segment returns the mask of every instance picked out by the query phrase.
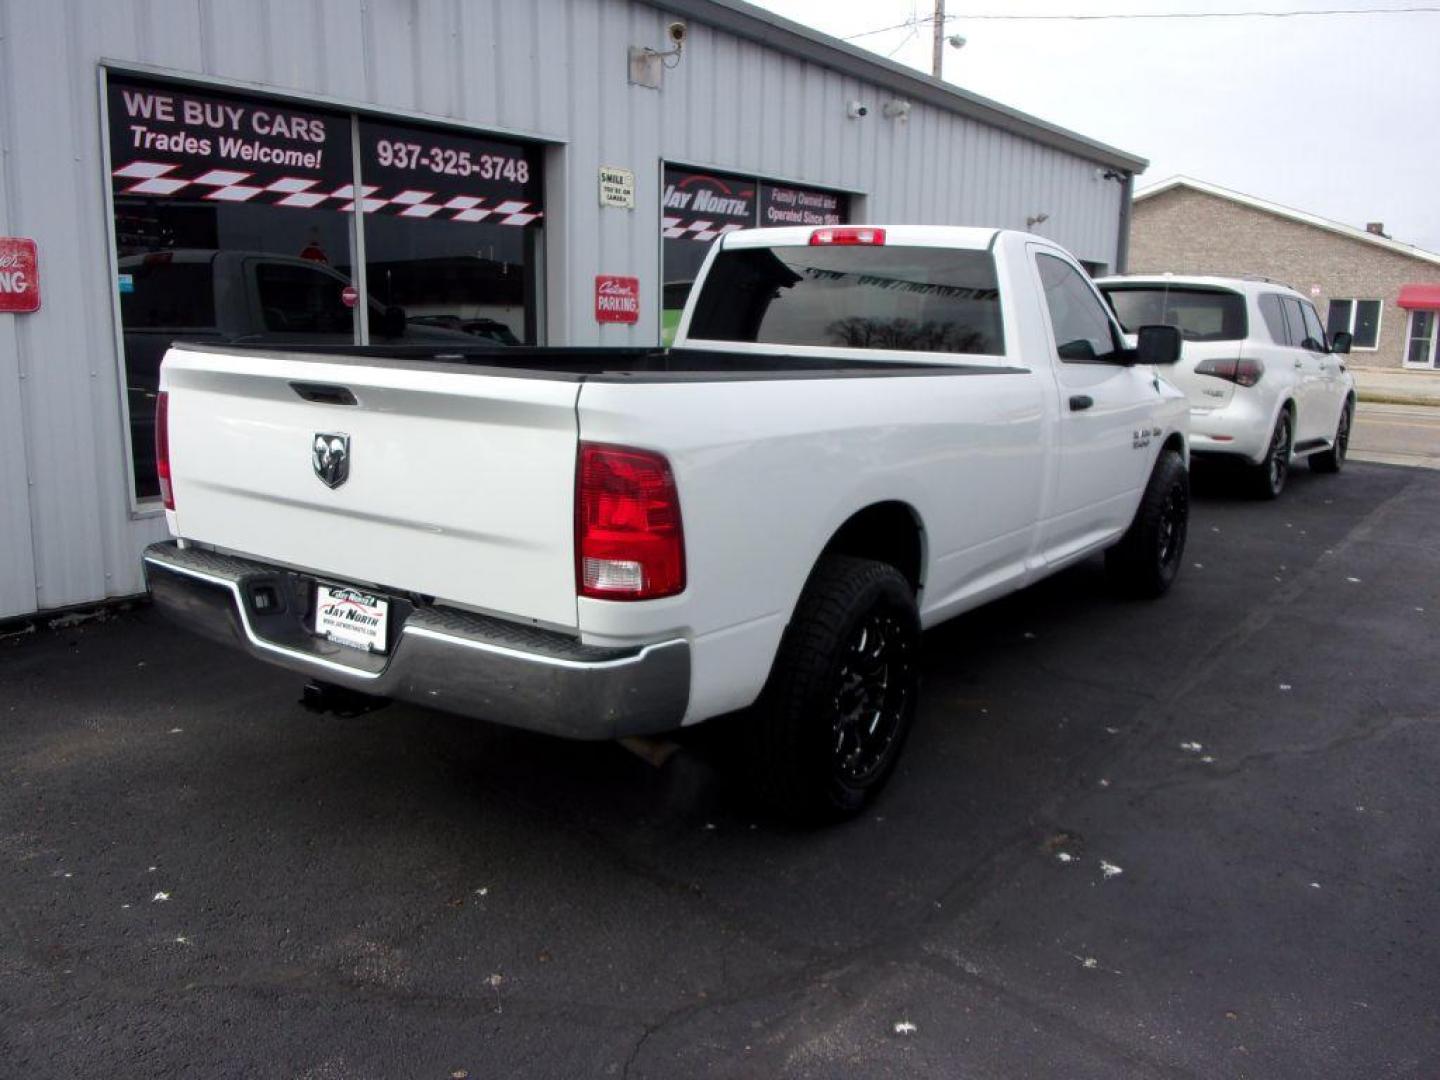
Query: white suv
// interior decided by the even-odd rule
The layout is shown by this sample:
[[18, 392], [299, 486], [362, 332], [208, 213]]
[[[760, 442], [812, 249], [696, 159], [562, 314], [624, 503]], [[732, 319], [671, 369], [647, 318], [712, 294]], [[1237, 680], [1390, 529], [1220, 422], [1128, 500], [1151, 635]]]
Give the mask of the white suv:
[[1160, 324], [1178, 326], [1184, 339], [1182, 359], [1164, 376], [1187, 394], [1191, 408], [1189, 446], [1197, 461], [1210, 457], [1244, 465], [1256, 495], [1274, 499], [1283, 488], [1292, 458], [1307, 457], [1313, 471], [1335, 473], [1343, 466], [1354, 409], [1354, 382], [1342, 359], [1350, 347], [1350, 334], [1338, 333], [1329, 341], [1311, 301], [1288, 287], [1262, 279], [1168, 275], [1107, 277], [1096, 282], [1128, 334], [1143, 325]]

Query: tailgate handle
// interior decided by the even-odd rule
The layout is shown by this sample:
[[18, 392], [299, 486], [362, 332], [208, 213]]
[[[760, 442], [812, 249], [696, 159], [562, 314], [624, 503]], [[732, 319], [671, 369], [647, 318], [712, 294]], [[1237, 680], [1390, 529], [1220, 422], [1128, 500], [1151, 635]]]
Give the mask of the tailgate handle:
[[1069, 400], [1069, 406], [1072, 411], [1080, 411], [1090, 408], [1093, 404], [1093, 398], [1087, 395], [1072, 395]]
[[336, 385], [313, 383], [291, 382], [290, 387], [304, 400], [317, 403], [337, 405], [354, 406], [359, 404], [352, 391], [346, 387]]

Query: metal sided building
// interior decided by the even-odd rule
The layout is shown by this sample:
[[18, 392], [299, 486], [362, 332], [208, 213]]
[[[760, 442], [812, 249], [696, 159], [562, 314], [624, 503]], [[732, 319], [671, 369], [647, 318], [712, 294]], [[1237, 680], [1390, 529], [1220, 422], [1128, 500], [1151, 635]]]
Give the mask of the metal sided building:
[[1061, 242], [1096, 271], [1123, 269], [1131, 179], [1146, 162], [731, 0], [49, 0], [0, 0], [0, 620], [143, 592], [138, 552], [165, 532], [151, 450], [159, 360], [172, 339], [318, 344], [397, 341], [639, 345], [659, 343], [675, 321], [707, 243], [726, 230], [760, 224], [900, 222], [1028, 226]]

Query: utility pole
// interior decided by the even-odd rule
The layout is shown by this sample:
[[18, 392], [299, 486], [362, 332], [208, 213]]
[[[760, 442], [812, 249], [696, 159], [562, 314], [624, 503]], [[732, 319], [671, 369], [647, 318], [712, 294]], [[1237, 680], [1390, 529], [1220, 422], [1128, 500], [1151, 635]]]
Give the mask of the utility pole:
[[935, 0], [934, 10], [933, 35], [932, 74], [937, 79], [941, 79], [943, 75], [943, 48], [945, 40], [945, 0]]

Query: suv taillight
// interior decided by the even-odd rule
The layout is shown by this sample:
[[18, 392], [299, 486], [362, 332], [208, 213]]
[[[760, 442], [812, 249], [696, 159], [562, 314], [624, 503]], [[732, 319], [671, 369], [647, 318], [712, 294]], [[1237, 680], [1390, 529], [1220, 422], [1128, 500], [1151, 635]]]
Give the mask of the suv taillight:
[[1195, 366], [1196, 373], [1224, 379], [1245, 387], [1251, 387], [1259, 382], [1264, 372], [1263, 362], [1258, 359], [1208, 359]]
[[580, 443], [576, 487], [576, 575], [579, 596], [617, 600], [647, 600], [678, 594], [685, 589], [684, 542], [678, 493], [670, 465], [662, 455], [638, 448]]
[[156, 403], [155, 426], [155, 446], [156, 468], [160, 491], [165, 509], [174, 511], [175, 507], [172, 484], [169, 454], [168, 421], [168, 391], [159, 391]]

